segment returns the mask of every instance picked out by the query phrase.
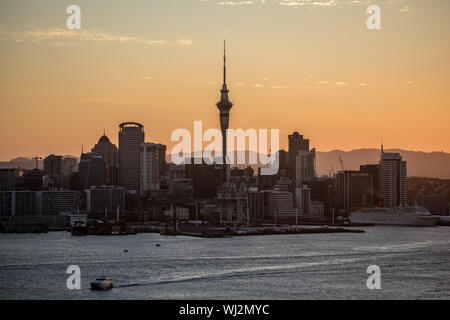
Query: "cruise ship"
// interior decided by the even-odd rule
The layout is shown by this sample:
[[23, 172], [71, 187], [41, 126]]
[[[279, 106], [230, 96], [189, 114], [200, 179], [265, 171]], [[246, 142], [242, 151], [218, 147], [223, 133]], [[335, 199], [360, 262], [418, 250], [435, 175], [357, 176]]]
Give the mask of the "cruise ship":
[[369, 223], [377, 225], [389, 225], [412, 226], [434, 226], [437, 222], [439, 218], [433, 215], [426, 209], [422, 207], [405, 207], [385, 208], [364, 208], [351, 213], [349, 218], [351, 223]]

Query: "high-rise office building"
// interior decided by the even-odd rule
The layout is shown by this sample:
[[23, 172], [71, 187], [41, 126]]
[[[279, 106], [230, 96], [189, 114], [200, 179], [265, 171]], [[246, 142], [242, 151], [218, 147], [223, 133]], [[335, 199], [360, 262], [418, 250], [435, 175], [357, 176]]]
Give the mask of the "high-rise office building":
[[296, 174], [296, 158], [300, 150], [308, 152], [309, 150], [309, 139], [304, 139], [303, 135], [301, 135], [297, 132], [295, 132], [287, 137], [289, 142], [288, 149], [288, 174], [290, 178], [295, 178]]
[[369, 173], [357, 171], [350, 171], [341, 171], [336, 174], [336, 181], [337, 209], [349, 212], [353, 211], [362, 207], [374, 206], [373, 195], [373, 181], [372, 183], [373, 176]]
[[119, 178], [118, 174], [119, 170], [119, 151], [117, 147], [112, 143], [111, 143], [109, 138], [104, 134], [99, 140], [97, 144], [93, 147], [91, 151], [102, 156], [105, 162], [105, 170], [106, 168], [105, 177], [105, 183], [109, 185], [117, 185], [119, 182]]
[[43, 173], [41, 170], [37, 169], [33, 169], [29, 170], [26, 170], [23, 175], [23, 178], [24, 188], [28, 190], [38, 190], [42, 189], [43, 183]]
[[16, 186], [16, 169], [10, 168], [0, 168], [0, 191], [10, 191], [15, 190]]
[[88, 212], [105, 212], [105, 214], [112, 212], [116, 213], [117, 209], [121, 212], [123, 212], [125, 208], [125, 191], [123, 187], [111, 186], [94, 186], [89, 189], [85, 190], [86, 198], [86, 208]]
[[280, 179], [280, 175], [262, 175], [261, 173], [261, 169], [260, 167], [258, 168], [257, 183], [258, 189], [263, 190], [269, 190], [274, 188], [277, 183]]
[[31, 191], [0, 191], [0, 216], [18, 216], [35, 215], [35, 193]]
[[407, 204], [407, 162], [402, 160], [402, 156], [398, 153], [385, 153], [382, 145], [381, 150], [381, 157], [379, 167], [379, 175], [380, 181], [379, 185], [380, 189], [379, 196], [384, 207], [393, 207]]
[[62, 166], [62, 171], [61, 184], [62, 188], [66, 189], [70, 189], [71, 187], [71, 178], [73, 174], [78, 174], [78, 160], [75, 158], [70, 157], [66, 157], [63, 159]]
[[58, 179], [61, 177], [62, 173], [62, 165], [63, 157], [52, 154], [51, 154], [44, 159], [44, 175], [50, 175], [58, 177]]
[[202, 163], [204, 164], [185, 164], [185, 174], [186, 178], [193, 180], [194, 197], [199, 198], [214, 198], [217, 194], [217, 188], [223, 183], [225, 174], [224, 166], [220, 165]]
[[159, 163], [159, 175], [160, 179], [164, 174], [168, 172], [168, 167], [166, 161], [166, 156], [167, 146], [162, 144], [157, 144]]
[[145, 132], [142, 124], [131, 122], [127, 122], [120, 124], [119, 139], [119, 184], [125, 188], [129, 193], [139, 194], [139, 157], [141, 144], [145, 141]]
[[324, 219], [330, 221], [332, 220], [333, 213], [335, 209], [336, 205], [335, 179], [330, 177], [321, 177], [313, 179], [313, 181], [306, 183], [311, 190], [311, 201], [322, 202], [324, 207]]
[[307, 182], [312, 181], [315, 176], [315, 164], [316, 154], [315, 149], [310, 150], [312, 151], [299, 150], [296, 157], [295, 166], [295, 171], [296, 187], [301, 187]]
[[51, 190], [47, 191], [36, 191], [36, 215], [58, 215], [62, 212], [72, 212], [78, 210], [78, 192], [74, 191], [58, 190]]
[[78, 162], [76, 158], [67, 157], [62, 159], [62, 176], [70, 176], [72, 173], [77, 171], [77, 166]]
[[268, 207], [268, 211], [269, 219], [276, 222], [276, 223], [281, 222], [291, 221], [295, 218], [296, 212], [294, 208], [294, 200], [292, 192], [275, 190], [267, 191]]
[[142, 196], [153, 191], [159, 190], [160, 172], [160, 145], [148, 142], [146, 143], [142, 143], [140, 149], [139, 161], [140, 171], [140, 192]]
[[279, 177], [285, 178], [288, 177], [289, 164], [288, 159], [289, 159], [289, 155], [288, 152], [282, 149], [278, 151], [279, 168], [278, 173]]
[[301, 135], [297, 132], [295, 132], [288, 136], [289, 144], [289, 148], [287, 158], [287, 176], [291, 179], [296, 181], [296, 187], [302, 187], [304, 183], [312, 180], [315, 176], [315, 149], [309, 150], [309, 139], [304, 139], [303, 135]]
[[102, 156], [95, 153], [90, 152], [88, 153], [83, 153], [81, 156], [79, 166], [79, 177], [80, 189], [83, 190], [88, 189], [92, 186], [100, 186], [105, 184], [105, 162]]
[[379, 175], [379, 165], [377, 164], [368, 164], [364, 165], [360, 165], [360, 172], [363, 173], [367, 173], [371, 175], [372, 177], [372, 187], [373, 195], [372, 193], [373, 203], [375, 206], [379, 205], [379, 180], [380, 182]]
[[301, 214], [305, 217], [310, 217], [311, 213], [312, 206], [311, 201], [311, 189], [306, 185], [302, 185], [304, 186], [295, 189], [295, 204], [298, 209], [299, 209]]
[[250, 223], [259, 223], [263, 222], [264, 218], [264, 214], [265, 210], [264, 205], [264, 193], [263, 191], [259, 191], [257, 187], [249, 187], [248, 192], [248, 207], [249, 219]]

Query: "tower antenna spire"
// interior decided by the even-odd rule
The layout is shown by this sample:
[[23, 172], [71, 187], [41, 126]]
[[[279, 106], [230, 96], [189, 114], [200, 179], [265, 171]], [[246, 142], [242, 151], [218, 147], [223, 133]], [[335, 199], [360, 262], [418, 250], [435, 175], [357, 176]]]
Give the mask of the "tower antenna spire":
[[223, 83], [225, 87], [226, 85], [226, 39], [224, 39], [224, 54], [223, 61], [224, 59], [223, 74]]

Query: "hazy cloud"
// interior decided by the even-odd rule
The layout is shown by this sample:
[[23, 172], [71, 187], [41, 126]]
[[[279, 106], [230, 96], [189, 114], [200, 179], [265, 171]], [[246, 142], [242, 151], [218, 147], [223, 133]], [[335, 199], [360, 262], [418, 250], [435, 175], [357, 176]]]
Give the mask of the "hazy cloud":
[[[333, 7], [339, 4], [345, 3], [350, 4], [359, 4], [363, 1], [359, 0], [350, 0], [345, 1], [331, 0], [273, 0], [268, 3], [275, 3], [283, 6], [292, 7], [296, 8], [300, 6], [313, 7]], [[218, 5], [225, 6], [243, 6], [263, 4], [267, 3], [266, 0], [231, 0], [227, 1], [220, 1]]]
[[193, 45], [193, 41], [189, 39], [180, 39], [176, 42], [180, 45], [186, 47], [191, 46]]
[[110, 34], [101, 31], [91, 30], [70, 30], [62, 28], [52, 28], [25, 30], [21, 30], [9, 31], [4, 28], [0, 28], [0, 40], [9, 40], [19, 43], [23, 42], [40, 43], [38, 42], [47, 43], [54, 46], [74, 46], [79, 45], [85, 42], [110, 43], [123, 43], [149, 45], [161, 45], [173, 43], [185, 47], [193, 45], [193, 41], [188, 39], [180, 39], [174, 42], [158, 39], [151, 39], [135, 36]]
[[259, 1], [223, 1], [219, 2], [219, 5], [224, 6], [234, 6], [249, 5], [256, 4], [254, 3], [259, 3]]
[[285, 88], [285, 86], [275, 85], [269, 85], [270, 88], [275, 89], [281, 89]]
[[412, 11], [410, 7], [407, 5], [398, 10], [399, 13], [405, 13], [410, 12]]
[[319, 1], [305, 0], [280, 0], [279, 3], [281, 5], [291, 7], [307, 6], [308, 7], [332, 7], [337, 5], [340, 3], [336, 0]]

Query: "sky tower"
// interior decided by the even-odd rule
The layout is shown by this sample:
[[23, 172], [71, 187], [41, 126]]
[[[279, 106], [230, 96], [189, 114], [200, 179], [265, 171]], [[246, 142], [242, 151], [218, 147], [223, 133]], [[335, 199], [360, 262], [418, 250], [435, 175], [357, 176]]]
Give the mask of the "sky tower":
[[221, 96], [220, 100], [216, 105], [220, 112], [220, 124], [222, 133], [223, 141], [223, 149], [222, 147], [223, 155], [223, 163], [226, 164], [227, 148], [227, 131], [229, 124], [229, 112], [233, 105], [229, 100], [228, 93], [229, 91], [227, 87], [226, 80], [226, 43], [224, 39], [224, 41], [223, 74], [223, 83], [221, 91]]

